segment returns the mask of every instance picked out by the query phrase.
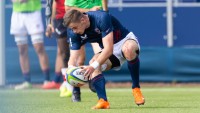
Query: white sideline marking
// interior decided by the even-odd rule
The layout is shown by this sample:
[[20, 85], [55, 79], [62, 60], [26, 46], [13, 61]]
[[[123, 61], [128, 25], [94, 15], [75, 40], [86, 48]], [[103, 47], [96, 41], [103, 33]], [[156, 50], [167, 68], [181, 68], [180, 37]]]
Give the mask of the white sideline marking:
[[[160, 92], [180, 92], [178, 91], [182, 92], [189, 91], [196, 92], [200, 92], [200, 88], [182, 88], [184, 87], [180, 88], [164, 88], [160, 87], [162, 88], [141, 88], [141, 91], [146, 92], [155, 92], [153, 91]], [[121, 89], [117, 88], [111, 88], [113, 89], [109, 88], [105, 90], [108, 92], [125, 92], [123, 91], [128, 92], [132, 92], [131, 88], [119, 88]], [[91, 90], [88, 89], [82, 89], [83, 92], [87, 92]]]

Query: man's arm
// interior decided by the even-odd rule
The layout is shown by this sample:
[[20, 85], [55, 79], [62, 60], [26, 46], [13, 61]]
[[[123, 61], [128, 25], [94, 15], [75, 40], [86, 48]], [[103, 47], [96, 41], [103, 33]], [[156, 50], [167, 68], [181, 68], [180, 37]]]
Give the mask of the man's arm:
[[101, 65], [112, 55], [113, 51], [113, 28], [110, 15], [106, 13], [102, 13], [102, 16], [99, 18], [100, 22], [99, 27], [102, 32], [102, 38], [103, 36], [102, 40], [103, 46], [104, 47], [102, 51], [98, 57], [96, 61], [100, 64], [98, 65]]
[[108, 4], [107, 0], [102, 0], [102, 7], [104, 11], [108, 11]]
[[68, 62], [68, 66], [69, 68], [75, 66], [79, 66], [79, 64], [77, 64], [77, 62], [81, 52], [84, 48], [84, 46], [80, 46], [82, 47], [78, 50], [70, 50], [70, 57]]
[[103, 44], [104, 47], [102, 51], [96, 60], [96, 62], [100, 63], [98, 64], [101, 65], [112, 55], [113, 51], [113, 32], [111, 32], [105, 36], [102, 40]]
[[79, 53], [79, 51], [77, 50], [70, 50], [70, 57], [68, 63], [68, 67], [76, 66], [76, 59], [78, 59]]
[[112, 55], [113, 51], [113, 32], [111, 32], [105, 36], [102, 40], [103, 44], [104, 47], [102, 51], [99, 55], [98, 57], [93, 63], [88, 66], [84, 67], [84, 73], [85, 71], [84, 75], [87, 77], [91, 75], [94, 71], [96, 69], [100, 66]]
[[56, 2], [53, 0], [47, 0], [46, 9], [45, 13], [46, 15], [46, 26], [47, 26], [45, 35], [48, 37], [51, 37], [51, 35], [54, 31], [53, 22], [54, 17], [55, 19], [56, 9]]
[[56, 15], [56, 4], [55, 0], [53, 0], [52, 12], [51, 21], [52, 19], [51, 23], [53, 26], [53, 19], [55, 19]]

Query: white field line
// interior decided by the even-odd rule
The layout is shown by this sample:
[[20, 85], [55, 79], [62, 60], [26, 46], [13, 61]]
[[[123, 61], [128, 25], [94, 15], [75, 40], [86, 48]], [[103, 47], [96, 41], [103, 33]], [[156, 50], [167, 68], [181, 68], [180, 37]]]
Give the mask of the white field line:
[[[164, 88], [160, 87], [162, 88], [141, 88], [142, 92], [187, 92], [185, 91], [190, 92], [200, 92], [200, 88], [182, 88], [184, 87], [178, 88]], [[59, 90], [51, 90], [35, 89], [25, 90], [21, 91], [17, 91], [9, 89], [2, 89], [1, 88], [0, 93], [13, 92], [13, 91], [18, 92], [28, 93], [33, 92], [33, 93], [36, 92], [44, 93], [49, 92], [55, 92], [59, 93]], [[109, 92], [132, 92], [131, 88], [107, 88], [106, 91]], [[91, 89], [83, 88], [82, 87], [81, 92], [89, 92], [93, 93], [89, 90]]]
[[[182, 92], [189, 91], [196, 92], [200, 92], [200, 88], [141, 88], [142, 91], [147, 92], [155, 92], [153, 91], [160, 92], [180, 92], [178, 91]], [[113, 89], [109, 88], [105, 90], [108, 92], [125, 92], [123, 91], [127, 92], [131, 92], [132, 91], [131, 88], [111, 88]], [[83, 92], [87, 92], [91, 90], [88, 89], [82, 89]]]

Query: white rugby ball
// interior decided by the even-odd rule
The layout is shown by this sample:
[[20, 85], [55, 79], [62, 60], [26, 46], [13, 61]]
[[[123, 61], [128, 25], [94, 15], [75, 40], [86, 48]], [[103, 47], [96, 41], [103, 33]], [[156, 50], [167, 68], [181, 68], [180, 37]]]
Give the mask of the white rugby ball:
[[73, 67], [67, 70], [66, 79], [69, 84], [76, 87], [80, 87], [84, 85], [88, 82], [88, 78], [85, 77], [83, 71], [82, 73], [82, 69], [79, 67]]

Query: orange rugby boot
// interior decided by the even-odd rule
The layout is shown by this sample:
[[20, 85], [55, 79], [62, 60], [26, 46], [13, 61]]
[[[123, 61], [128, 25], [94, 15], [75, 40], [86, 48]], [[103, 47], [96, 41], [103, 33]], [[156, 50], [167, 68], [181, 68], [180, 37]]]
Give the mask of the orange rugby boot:
[[97, 104], [93, 107], [91, 108], [94, 109], [109, 109], [110, 107], [109, 102], [104, 100], [105, 99], [100, 98]]
[[139, 106], [140, 105], [144, 105], [145, 101], [145, 100], [140, 90], [140, 88], [134, 88], [133, 90], [132, 88], [133, 97], [134, 95], [135, 103]]

